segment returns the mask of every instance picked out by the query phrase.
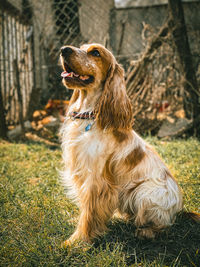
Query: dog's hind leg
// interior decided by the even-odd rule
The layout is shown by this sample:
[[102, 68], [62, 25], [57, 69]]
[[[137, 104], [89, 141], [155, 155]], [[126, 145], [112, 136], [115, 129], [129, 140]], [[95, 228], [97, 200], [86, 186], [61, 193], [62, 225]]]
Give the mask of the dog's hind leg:
[[176, 183], [173, 179], [169, 178], [166, 180], [157, 180], [150, 179], [140, 183], [137, 187], [133, 186], [132, 191], [129, 183], [128, 190], [124, 189], [120, 196], [120, 209], [123, 213], [127, 213], [131, 219], [133, 219], [137, 228], [136, 235], [141, 238], [155, 238], [156, 233], [169, 226], [174, 222], [176, 215], [182, 208], [182, 197], [178, 187]]

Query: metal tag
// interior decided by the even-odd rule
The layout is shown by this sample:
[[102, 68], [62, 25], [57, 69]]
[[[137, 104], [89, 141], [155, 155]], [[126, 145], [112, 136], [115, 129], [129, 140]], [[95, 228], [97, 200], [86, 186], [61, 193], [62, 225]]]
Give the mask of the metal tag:
[[86, 132], [90, 130], [92, 128], [92, 124], [90, 122], [85, 128], [85, 130]]

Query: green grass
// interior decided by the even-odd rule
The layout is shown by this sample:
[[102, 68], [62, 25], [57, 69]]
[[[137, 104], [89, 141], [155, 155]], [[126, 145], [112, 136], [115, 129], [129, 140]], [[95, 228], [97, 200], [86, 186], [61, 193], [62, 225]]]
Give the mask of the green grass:
[[[0, 146], [0, 266], [146, 266], [200, 266], [200, 226], [189, 219], [182, 216], [178, 217], [174, 226], [161, 234], [153, 241], [139, 240], [134, 237], [135, 228], [133, 224], [113, 219], [109, 224], [110, 231], [100, 238], [91, 246], [84, 244], [77, 244], [66, 251], [59, 246], [74, 230], [79, 209], [65, 197], [64, 190], [59, 179], [58, 171], [61, 167], [61, 150], [44, 144], [31, 142], [22, 144], [9, 143], [1, 141]], [[164, 159], [177, 179], [184, 192], [185, 210], [200, 212], [200, 201], [199, 197], [200, 191], [200, 143], [197, 139], [166, 141], [160, 141], [155, 138], [147, 137], [147, 141], [154, 145], [156, 149]]]

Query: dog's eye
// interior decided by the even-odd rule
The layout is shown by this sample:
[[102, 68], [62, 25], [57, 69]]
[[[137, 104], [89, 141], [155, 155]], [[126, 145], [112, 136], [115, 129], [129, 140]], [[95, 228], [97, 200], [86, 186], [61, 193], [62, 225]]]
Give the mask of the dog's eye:
[[91, 55], [96, 57], [100, 57], [100, 54], [98, 50], [93, 50], [92, 52], [91, 50]]

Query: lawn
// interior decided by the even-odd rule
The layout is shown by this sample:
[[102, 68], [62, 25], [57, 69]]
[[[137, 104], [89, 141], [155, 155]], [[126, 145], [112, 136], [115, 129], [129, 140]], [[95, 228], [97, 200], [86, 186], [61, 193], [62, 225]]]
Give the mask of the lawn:
[[[78, 244], [66, 250], [61, 247], [61, 243], [73, 232], [77, 222], [78, 208], [67, 199], [59, 177], [58, 170], [62, 168], [61, 159], [61, 150], [57, 147], [38, 142], [12, 143], [0, 141], [0, 266], [146, 266], [200, 266], [200, 225], [181, 215], [177, 219], [175, 225], [158, 236], [155, 241], [139, 240], [134, 237], [135, 228], [133, 224], [114, 219], [109, 222], [109, 231], [92, 245]], [[177, 179], [184, 192], [185, 210], [200, 212], [200, 141], [193, 138], [186, 140], [163, 141], [147, 136], [147, 141], [152, 144], [164, 159]]]

